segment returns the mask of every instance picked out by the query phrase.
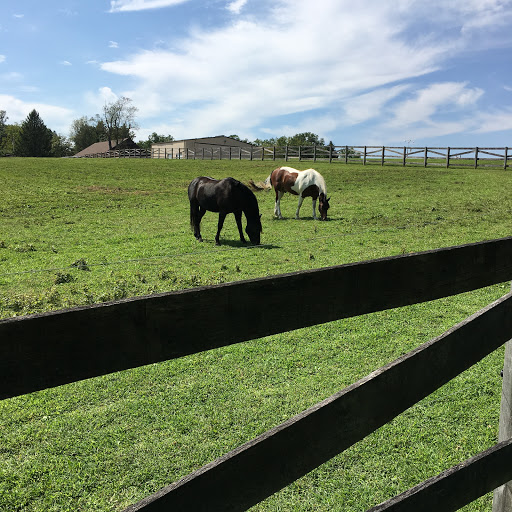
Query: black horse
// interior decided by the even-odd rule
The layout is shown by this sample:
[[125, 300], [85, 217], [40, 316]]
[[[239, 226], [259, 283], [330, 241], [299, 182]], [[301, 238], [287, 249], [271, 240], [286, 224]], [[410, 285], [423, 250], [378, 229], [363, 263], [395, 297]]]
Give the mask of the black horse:
[[246, 232], [251, 242], [256, 245], [260, 244], [260, 235], [262, 228], [257, 199], [252, 191], [246, 186], [233, 178], [229, 177], [219, 181], [209, 177], [198, 177], [191, 182], [188, 188], [188, 195], [190, 203], [190, 223], [197, 240], [202, 241], [200, 230], [200, 222], [206, 211], [219, 212], [218, 229], [215, 239], [216, 245], [220, 245], [220, 233], [227, 213], [234, 213], [241, 241], [246, 244], [242, 229], [241, 217], [243, 211], [247, 220]]

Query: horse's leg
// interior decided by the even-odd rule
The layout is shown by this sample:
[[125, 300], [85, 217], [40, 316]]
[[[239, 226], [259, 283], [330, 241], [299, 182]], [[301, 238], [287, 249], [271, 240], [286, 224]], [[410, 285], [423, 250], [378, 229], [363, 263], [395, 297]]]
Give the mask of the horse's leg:
[[241, 242], [245, 244], [246, 240], [243, 234], [242, 223], [242, 212], [240, 211], [236, 211], [238, 212], [234, 212], [234, 214], [239, 233]]
[[193, 229], [195, 238], [201, 242], [203, 241], [200, 232], [200, 224], [201, 220], [204, 215], [205, 211], [201, 212], [201, 209], [199, 205], [196, 201], [190, 201], [190, 222]]
[[220, 233], [223, 226], [224, 221], [226, 216], [226, 213], [220, 212], [219, 215], [218, 224], [218, 228], [215, 240], [216, 245], [220, 245]]
[[281, 213], [280, 206], [280, 200], [282, 197], [284, 193], [284, 192], [276, 190], [276, 199], [275, 204], [274, 215], [281, 219], [283, 218]]
[[296, 212], [295, 219], [299, 220], [297, 219], [301, 218], [299, 216], [299, 212], [303, 201], [303, 197], [300, 195], [299, 194], [298, 204]]
[[313, 219], [317, 220], [316, 211], [316, 202], [317, 200], [313, 198], [312, 200], [313, 214]]

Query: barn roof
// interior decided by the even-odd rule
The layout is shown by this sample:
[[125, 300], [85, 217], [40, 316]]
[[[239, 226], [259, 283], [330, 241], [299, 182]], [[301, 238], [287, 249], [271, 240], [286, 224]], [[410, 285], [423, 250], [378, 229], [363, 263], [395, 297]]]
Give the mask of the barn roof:
[[[73, 156], [77, 157], [81, 157], [93, 154], [104, 153], [109, 152], [109, 144], [107, 140], [102, 142], [98, 142], [93, 144]], [[128, 144], [128, 147], [133, 148], [139, 146], [130, 138], [124, 138], [116, 145], [113, 140], [112, 149], [113, 151], [117, 148], [125, 148]]]
[[226, 145], [219, 141], [223, 138], [225, 143], [228, 140], [235, 141], [233, 142], [246, 144], [251, 146], [255, 146], [254, 144], [236, 139], [228, 136], [222, 135], [216, 135], [218, 136], [203, 137], [184, 139], [174, 140], [167, 142], [153, 143], [152, 146], [156, 146], [160, 145], [163, 146], [171, 144], [175, 145], [180, 143], [191, 142], [219, 145]]

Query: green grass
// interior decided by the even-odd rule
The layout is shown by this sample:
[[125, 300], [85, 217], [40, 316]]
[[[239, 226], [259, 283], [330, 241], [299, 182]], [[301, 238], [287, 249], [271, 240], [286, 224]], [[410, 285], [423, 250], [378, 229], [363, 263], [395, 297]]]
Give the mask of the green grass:
[[[209, 212], [202, 221], [203, 244], [196, 242], [190, 231], [186, 187], [197, 175], [233, 176], [244, 181], [265, 179], [278, 162], [36, 159], [4, 159], [0, 161], [0, 318], [128, 297], [308, 269], [496, 238], [510, 235], [512, 173], [501, 170], [314, 164], [325, 177], [331, 199], [330, 222], [312, 221], [310, 202], [304, 201], [301, 221], [293, 220], [297, 199], [286, 195], [282, 201], [283, 221], [273, 220], [273, 193], [258, 192], [263, 228], [262, 247], [241, 246], [233, 217], [227, 218], [221, 237], [222, 247], [214, 246], [217, 216]], [[337, 391], [442, 332], [508, 291], [508, 282], [459, 296], [308, 328], [18, 397], [0, 402], [0, 511], [119, 510], [181, 477]], [[255, 507], [259, 511], [317, 510], [362, 511], [495, 444], [497, 436], [503, 350], [499, 350], [369, 437]], [[490, 510], [490, 495], [467, 507], [470, 511]]]

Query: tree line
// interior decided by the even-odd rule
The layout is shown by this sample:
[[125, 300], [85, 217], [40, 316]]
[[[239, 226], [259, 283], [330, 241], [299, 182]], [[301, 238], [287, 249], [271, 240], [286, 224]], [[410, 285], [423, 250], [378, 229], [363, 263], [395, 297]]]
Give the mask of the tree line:
[[[84, 116], [74, 120], [71, 125], [69, 137], [61, 136], [47, 127], [39, 114], [34, 108], [22, 123], [7, 124], [8, 117], [6, 110], [0, 110], [0, 156], [51, 157], [60, 157], [71, 156], [98, 142], [108, 142], [109, 150], [126, 138], [135, 139], [134, 130], [138, 129], [136, 118], [137, 109], [129, 98], [121, 97], [115, 101], [105, 104], [101, 115], [97, 114], [92, 117]], [[234, 139], [260, 146], [326, 146], [324, 139], [311, 132], [303, 132], [290, 137], [284, 136], [266, 139], [257, 139], [251, 142], [247, 139], [242, 140], [238, 135], [229, 135]], [[136, 143], [143, 149], [150, 150], [152, 144], [162, 142], [171, 142], [175, 138], [170, 135], [160, 135], [154, 132], [147, 139]], [[331, 141], [326, 147], [334, 145]]]

